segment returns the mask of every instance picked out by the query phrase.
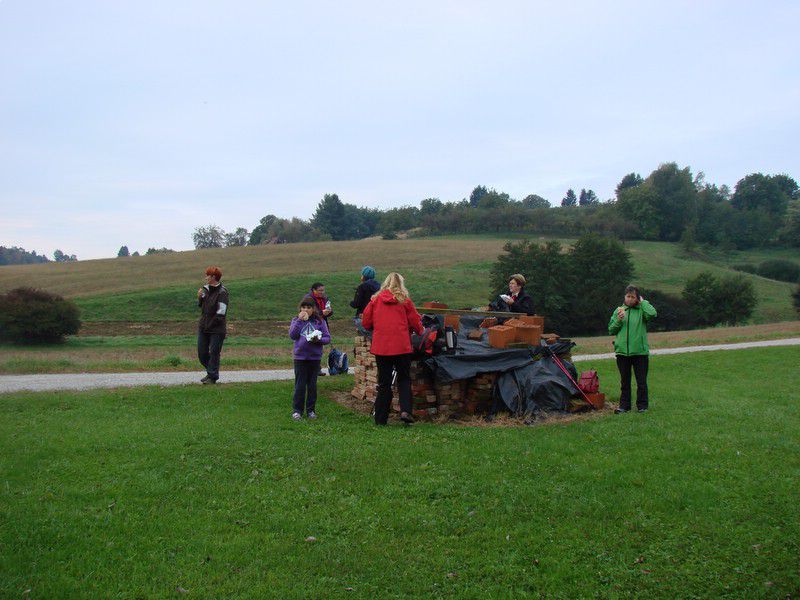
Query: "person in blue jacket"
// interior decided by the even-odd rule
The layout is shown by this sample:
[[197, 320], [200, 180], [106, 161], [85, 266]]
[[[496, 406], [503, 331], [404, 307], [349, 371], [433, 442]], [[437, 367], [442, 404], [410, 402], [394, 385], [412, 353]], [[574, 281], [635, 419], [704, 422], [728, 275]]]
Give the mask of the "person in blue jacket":
[[317, 419], [315, 408], [317, 396], [317, 380], [320, 370], [323, 346], [331, 342], [329, 329], [314, 300], [305, 298], [301, 302], [299, 307], [300, 311], [298, 315], [292, 319], [289, 329], [289, 336], [294, 342], [293, 357], [294, 361], [295, 383], [292, 418], [299, 421], [302, 417], [305, 408], [308, 419]]

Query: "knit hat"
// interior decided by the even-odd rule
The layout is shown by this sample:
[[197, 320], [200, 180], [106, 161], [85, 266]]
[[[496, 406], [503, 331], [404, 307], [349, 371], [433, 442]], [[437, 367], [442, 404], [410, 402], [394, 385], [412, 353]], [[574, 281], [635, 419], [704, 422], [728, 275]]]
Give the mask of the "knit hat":
[[375, 270], [373, 267], [369, 266], [365, 266], [361, 271], [361, 275], [366, 279], [374, 279], [376, 274]]

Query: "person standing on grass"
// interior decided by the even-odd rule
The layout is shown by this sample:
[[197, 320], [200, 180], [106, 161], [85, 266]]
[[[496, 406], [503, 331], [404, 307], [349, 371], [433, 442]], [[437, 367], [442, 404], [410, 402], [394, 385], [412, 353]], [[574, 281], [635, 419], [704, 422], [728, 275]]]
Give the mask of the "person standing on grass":
[[210, 266], [205, 270], [206, 284], [197, 290], [198, 304], [201, 310], [201, 314], [198, 325], [198, 359], [207, 372], [206, 376], [201, 379], [202, 384], [215, 384], [219, 378], [219, 371], [221, 350], [226, 334], [226, 318], [229, 301], [229, 291], [221, 284], [222, 272], [217, 266]]
[[420, 335], [423, 331], [421, 319], [404, 284], [404, 278], [399, 273], [391, 272], [385, 279], [378, 293], [375, 294], [363, 312], [362, 321], [364, 328], [373, 330], [371, 352], [376, 358], [378, 374], [378, 389], [374, 416], [376, 425], [386, 425], [392, 398], [392, 371], [396, 371], [401, 410], [400, 419], [409, 425], [412, 421], [410, 365], [412, 348], [410, 338], [411, 329]]
[[647, 412], [649, 405], [647, 379], [649, 360], [649, 350], [646, 323], [657, 316], [656, 309], [642, 297], [637, 287], [630, 285], [625, 289], [624, 305], [617, 307], [611, 316], [608, 328], [609, 334], [616, 336], [613, 343], [621, 382], [620, 404], [615, 413], [625, 413], [631, 411], [631, 370], [633, 370], [637, 385], [637, 408], [640, 413]]
[[324, 345], [330, 343], [331, 339], [327, 324], [319, 312], [317, 303], [313, 300], [304, 298], [299, 305], [300, 313], [292, 319], [289, 329], [289, 336], [294, 342], [293, 357], [294, 361], [295, 383], [292, 418], [297, 421], [302, 418], [304, 408], [309, 419], [317, 419], [315, 408], [317, 396], [317, 378], [319, 374]]
[[333, 313], [330, 300], [326, 294], [324, 284], [320, 282], [313, 283], [309, 292], [304, 296], [303, 300], [310, 300], [314, 301], [319, 311], [319, 313], [325, 321], [326, 325], [328, 324], [328, 319]]
[[375, 279], [376, 274], [375, 269], [370, 266], [365, 266], [361, 271], [361, 282], [356, 289], [354, 298], [349, 305], [356, 310], [356, 317], [362, 316], [361, 315], [374, 294], [380, 289], [380, 285]]

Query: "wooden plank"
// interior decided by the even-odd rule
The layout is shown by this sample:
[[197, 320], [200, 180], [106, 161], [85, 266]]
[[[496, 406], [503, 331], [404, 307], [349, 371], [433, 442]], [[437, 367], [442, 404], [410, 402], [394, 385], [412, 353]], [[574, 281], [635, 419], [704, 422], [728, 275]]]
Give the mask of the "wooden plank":
[[483, 316], [506, 317], [518, 317], [520, 313], [509, 312], [491, 311], [466, 310], [454, 309], [442, 309], [417, 307], [418, 312], [421, 314], [447, 314], [462, 315]]

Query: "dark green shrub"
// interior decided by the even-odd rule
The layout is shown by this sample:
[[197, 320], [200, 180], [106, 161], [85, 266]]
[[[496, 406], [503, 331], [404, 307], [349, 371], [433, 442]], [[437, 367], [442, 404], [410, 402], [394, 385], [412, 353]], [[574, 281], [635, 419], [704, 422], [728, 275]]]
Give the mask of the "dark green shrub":
[[641, 295], [653, 305], [657, 312], [657, 318], [648, 322], [647, 327], [649, 331], [671, 331], [691, 329], [696, 326], [696, 320], [689, 303], [680, 296], [669, 294], [658, 290], [640, 289]]
[[60, 342], [65, 335], [76, 334], [80, 327], [79, 311], [74, 303], [59, 296], [42, 290], [22, 287], [14, 289], [0, 296], [0, 336], [15, 343], [38, 342]]
[[606, 333], [609, 318], [614, 307], [621, 303], [625, 287], [632, 279], [633, 265], [629, 252], [619, 240], [590, 234], [583, 236], [565, 252], [559, 242], [549, 242], [541, 246], [528, 240], [517, 243], [507, 243], [504, 248], [507, 253], [500, 256], [492, 268], [491, 277], [492, 294], [489, 300], [495, 300], [498, 294], [507, 292], [509, 275], [521, 272], [527, 279], [526, 291], [532, 298], [535, 311], [546, 318], [546, 329], [565, 335]]
[[688, 281], [682, 294], [683, 298], [690, 306], [698, 325], [714, 326], [720, 324], [735, 325], [746, 321], [752, 314], [757, 304], [757, 299], [753, 282], [741, 275], [717, 278], [709, 272], [703, 272]]
[[800, 265], [789, 260], [781, 259], [774, 259], [772, 260], [764, 261], [759, 267], [757, 272], [760, 276], [775, 280], [793, 283], [800, 281]]
[[796, 311], [800, 316], [800, 283], [792, 294], [793, 299], [793, 303]]
[[742, 263], [740, 264], [736, 264], [732, 266], [734, 270], [751, 274], [758, 274], [758, 267], [755, 265], [747, 263]]

